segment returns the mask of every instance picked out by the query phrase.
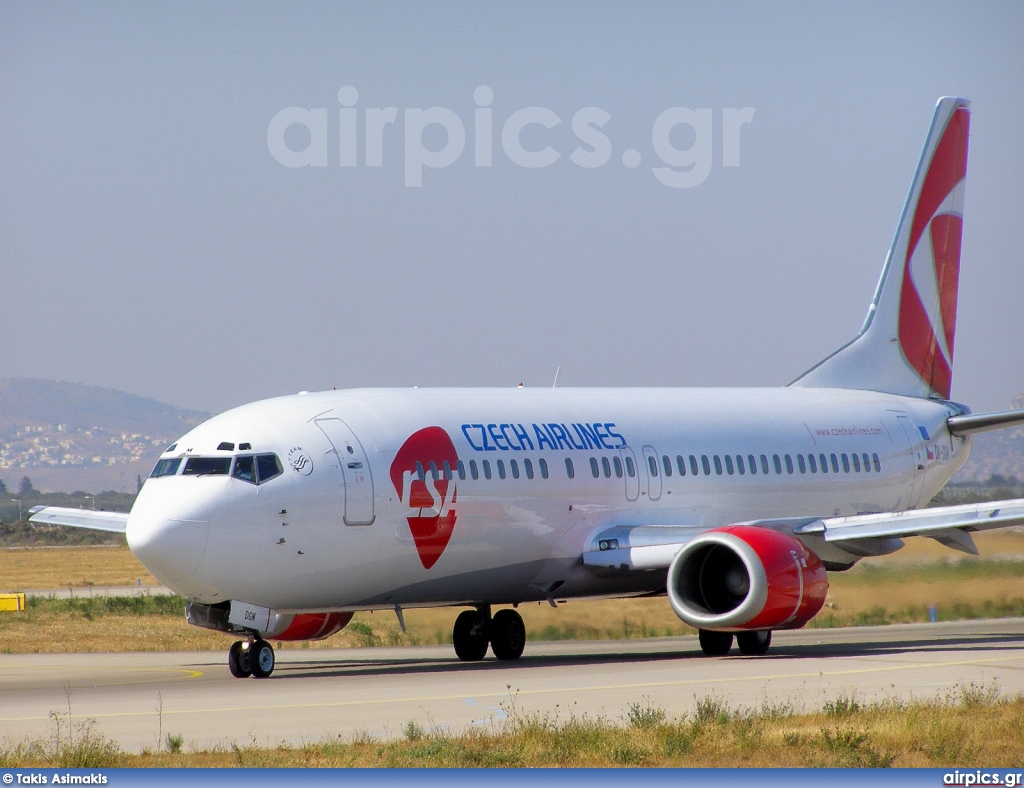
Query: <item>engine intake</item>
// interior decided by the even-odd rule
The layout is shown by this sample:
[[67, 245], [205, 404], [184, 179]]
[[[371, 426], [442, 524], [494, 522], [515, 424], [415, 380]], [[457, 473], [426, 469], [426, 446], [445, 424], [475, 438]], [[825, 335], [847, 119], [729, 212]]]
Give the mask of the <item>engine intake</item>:
[[667, 592], [674, 611], [681, 620], [699, 629], [729, 630], [738, 631], [761, 629], [797, 629], [807, 623], [823, 606], [828, 589], [827, 574], [819, 558], [797, 539], [787, 534], [752, 526], [732, 526], [706, 532], [687, 543], [674, 558], [668, 570]]

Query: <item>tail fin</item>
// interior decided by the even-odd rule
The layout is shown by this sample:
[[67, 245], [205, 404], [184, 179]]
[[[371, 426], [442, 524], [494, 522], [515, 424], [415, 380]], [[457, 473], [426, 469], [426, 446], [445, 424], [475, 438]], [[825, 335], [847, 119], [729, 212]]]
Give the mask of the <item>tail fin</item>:
[[969, 103], [966, 99], [945, 97], [939, 100], [928, 137], [873, 300], [860, 335], [790, 384], [802, 387], [830, 387], [872, 390], [908, 396], [950, 398], [968, 144]]

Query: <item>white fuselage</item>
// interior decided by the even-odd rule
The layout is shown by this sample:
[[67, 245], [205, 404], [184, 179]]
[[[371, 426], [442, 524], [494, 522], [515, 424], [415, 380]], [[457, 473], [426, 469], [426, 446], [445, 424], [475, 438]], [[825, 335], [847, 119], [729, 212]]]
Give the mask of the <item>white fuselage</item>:
[[[188, 599], [206, 603], [237, 600], [283, 611], [317, 611], [427, 605], [498, 603], [657, 591], [664, 588], [664, 572], [602, 576], [580, 562], [593, 535], [615, 525], [691, 525], [709, 527], [772, 517], [818, 517], [904, 510], [925, 504], [967, 459], [968, 441], [950, 436], [944, 422], [956, 409], [944, 402], [838, 389], [514, 389], [368, 389], [294, 395], [250, 404], [216, 416], [182, 437], [163, 457], [183, 459], [178, 472], [147, 480], [131, 513], [126, 533], [133, 551], [159, 579]], [[268, 455], [278, 456], [284, 472], [258, 485], [229, 473], [184, 475], [187, 459]]]

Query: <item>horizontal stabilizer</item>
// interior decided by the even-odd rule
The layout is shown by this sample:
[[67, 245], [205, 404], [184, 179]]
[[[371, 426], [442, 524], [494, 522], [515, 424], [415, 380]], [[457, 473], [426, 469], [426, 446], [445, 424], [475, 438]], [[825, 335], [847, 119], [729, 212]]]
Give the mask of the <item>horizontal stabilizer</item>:
[[125, 534], [129, 513], [100, 511], [84, 509], [47, 506], [37, 506], [30, 509], [31, 515], [28, 521], [37, 524], [44, 524], [65, 526]]
[[992, 430], [1024, 425], [1024, 409], [984, 414], [971, 414], [954, 416], [947, 419], [947, 426], [950, 433], [962, 436]]

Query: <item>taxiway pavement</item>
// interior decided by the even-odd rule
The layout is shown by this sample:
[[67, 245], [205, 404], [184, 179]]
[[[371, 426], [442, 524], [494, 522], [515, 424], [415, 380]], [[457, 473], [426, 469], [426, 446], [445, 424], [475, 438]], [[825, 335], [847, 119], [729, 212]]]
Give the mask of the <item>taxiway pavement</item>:
[[0, 655], [0, 738], [10, 743], [51, 736], [56, 726], [52, 714], [69, 715], [76, 724], [94, 719], [96, 730], [128, 750], [157, 749], [162, 735], [181, 734], [187, 747], [293, 744], [360, 735], [397, 738], [410, 720], [427, 730], [498, 726], [512, 713], [588, 714], [623, 721], [631, 703], [661, 707], [671, 716], [692, 712], [697, 700], [713, 695], [735, 708], [787, 703], [799, 711], [817, 711], [825, 701], [843, 695], [866, 701], [887, 698], [935, 698], [972, 682], [1010, 694], [1024, 693], [1024, 618], [987, 621], [777, 632], [768, 656], [711, 658], [703, 656], [694, 637], [598, 642], [528, 643], [525, 655], [515, 663], [501, 663], [490, 657], [480, 663], [459, 663], [450, 647], [307, 650], [278, 649], [278, 665], [271, 679], [233, 679], [226, 666], [227, 638], [223, 652]]

